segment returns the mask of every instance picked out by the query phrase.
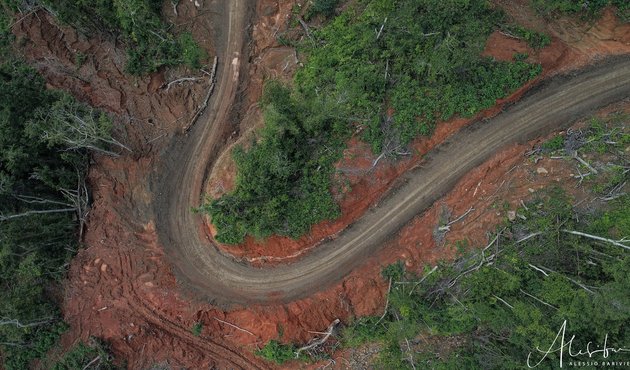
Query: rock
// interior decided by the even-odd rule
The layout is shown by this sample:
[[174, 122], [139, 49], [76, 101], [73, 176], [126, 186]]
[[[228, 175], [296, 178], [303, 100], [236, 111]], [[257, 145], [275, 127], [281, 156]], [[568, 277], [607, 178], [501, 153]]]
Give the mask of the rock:
[[537, 169], [537, 173], [540, 174], [546, 174], [549, 172], [543, 167], [538, 167]]
[[516, 212], [514, 211], [509, 211], [507, 212], [507, 216], [509, 220], [510, 221], [514, 221], [516, 218]]

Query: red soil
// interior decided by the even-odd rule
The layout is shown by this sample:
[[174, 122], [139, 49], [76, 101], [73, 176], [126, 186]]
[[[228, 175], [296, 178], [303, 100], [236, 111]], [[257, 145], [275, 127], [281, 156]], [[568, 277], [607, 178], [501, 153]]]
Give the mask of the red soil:
[[[484, 245], [488, 240], [484, 232], [506, 217], [505, 209], [491, 207], [496, 202], [508, 201], [511, 210], [530, 193], [551, 182], [565, 182], [571, 170], [565, 163], [543, 160], [535, 164], [523, 160], [522, 153], [531, 146], [517, 146], [504, 150], [462, 179], [452, 192], [408, 225], [380, 252], [334, 287], [305, 299], [285, 305], [247, 307], [225, 312], [207, 303], [187, 301], [181, 293], [155, 234], [154, 221], [147, 217], [151, 195], [145, 183], [161, 147], [184, 126], [205, 92], [205, 85], [192, 85], [164, 91], [156, 89], [182, 70], [135, 80], [123, 75], [124, 52], [104, 40], [86, 40], [67, 29], [51, 25], [46, 15], [40, 14], [41, 22], [35, 17], [27, 18], [17, 26], [16, 34], [24, 40], [24, 54], [44, 75], [51, 86], [67, 89], [84, 100], [118, 114], [119, 131], [135, 149], [134, 154], [112, 159], [96, 156], [89, 176], [94, 201], [85, 238], [86, 246], [72, 262], [63, 305], [64, 316], [72, 329], [63, 337], [65, 346], [92, 336], [100, 337], [111, 343], [114, 353], [132, 369], [146, 368], [159, 363], [169, 363], [172, 367], [205, 368], [212, 366], [226, 367], [226, 360], [244, 356], [254, 361], [252, 350], [283, 332], [282, 341], [306, 341], [314, 335], [308, 331], [323, 331], [336, 317], [346, 322], [352, 317], [380, 313], [383, 308], [386, 285], [379, 275], [381, 267], [402, 258], [410, 269], [418, 271], [422, 266], [453, 255], [452, 242], [466, 238], [474, 245]], [[432, 139], [420, 139], [412, 144], [419, 154], [398, 162], [382, 159], [370, 173], [375, 156], [355, 137], [337, 167], [351, 184], [351, 191], [338, 194], [344, 216], [339, 220], [316, 225], [311, 234], [297, 241], [274, 237], [264, 244], [248, 241], [237, 254], [249, 258], [268, 256], [283, 258], [298, 253], [323, 237], [341, 230], [376, 201], [401, 173], [420, 162], [421, 156], [471, 120], [456, 119], [438, 125]], [[530, 56], [541, 63], [548, 74], [582, 65], [597, 56], [630, 51], [628, 26], [621, 26], [608, 14], [578, 42], [563, 38], [553, 27], [569, 28], [552, 22], [553, 45]], [[267, 51], [275, 47], [273, 33], [284, 23], [293, 3], [266, 0], [258, 3], [252, 55], [255, 61], [244, 107], [248, 107], [259, 97], [264, 75], [273, 71], [273, 64], [290, 56], [288, 51]], [[179, 18], [193, 22], [198, 40], [212, 40], [212, 28], [200, 15], [209, 9], [196, 10], [192, 3], [181, 1]], [[452, 226], [443, 246], [435, 245], [433, 232], [443, 207], [450, 209], [454, 218], [472, 207], [476, 208], [466, 218]], [[505, 59], [525, 46], [495, 34], [488, 43], [485, 54]], [[256, 107], [250, 109], [241, 130], [246, 133], [255, 123]], [[79, 69], [73, 64], [77, 50], [92, 57]], [[190, 329], [197, 322], [204, 323], [201, 337], [193, 336]], [[499, 112], [504, 101], [479, 116], [490, 116]], [[538, 174], [537, 167], [544, 167], [548, 174]], [[517, 99], [524, 88], [507, 100]], [[216, 344], [225, 347], [216, 352]]]

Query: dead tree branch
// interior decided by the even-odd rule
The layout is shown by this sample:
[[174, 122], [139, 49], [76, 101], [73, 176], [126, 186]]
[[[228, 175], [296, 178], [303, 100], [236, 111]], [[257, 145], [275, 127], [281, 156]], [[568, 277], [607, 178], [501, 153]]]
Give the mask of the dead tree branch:
[[530, 267], [546, 276], [548, 276], [548, 275], [545, 271], [540, 268], [536, 267], [535, 265], [529, 264], [528, 263], [529, 267]]
[[42, 325], [51, 322], [52, 318], [48, 317], [50, 318], [41, 319], [30, 323], [24, 324], [19, 321], [20, 320], [15, 319], [11, 319], [3, 318], [0, 322], [0, 326], [9, 325], [14, 325], [19, 328], [27, 328]]
[[412, 296], [411, 295], [417, 286], [419, 286], [422, 282], [426, 280], [427, 277], [437, 270], [438, 266], [437, 265], [433, 267], [433, 269], [428, 272], [422, 279], [415, 283], [409, 293], [409, 296]]
[[382, 315], [379, 319], [375, 325], [377, 325], [382, 321], [386, 314], [388, 309], [389, 299], [389, 297], [391, 289], [392, 282], [392, 278], [390, 276], [388, 290], [386, 296], [386, 303], [383, 314]]
[[35, 13], [41, 9], [43, 8], [39, 6], [36, 6], [33, 8], [28, 12], [20, 18], [13, 23], [8, 27], [9, 30], [13, 28], [14, 26], [18, 24], [31, 15], [35, 14]]
[[579, 236], [585, 237], [596, 240], [605, 242], [630, 250], [630, 246], [625, 245], [620, 242], [625, 241], [625, 239], [617, 240], [617, 241], [610, 239], [601, 237], [594, 235], [581, 232], [564, 229], [562, 229], [563, 232]]
[[503, 299], [495, 295], [493, 295], [493, 297], [505, 304], [505, 305], [511, 309], [513, 309], [515, 308]]
[[301, 25], [305, 31], [307, 36], [309, 37], [309, 39], [313, 40], [313, 38], [311, 34], [310, 29], [307, 23], [302, 20], [302, 18], [298, 18], [298, 20]]
[[445, 225], [438, 228], [439, 231], [450, 231], [450, 226], [455, 223], [456, 223], [465, 217], [471, 212], [475, 210], [474, 209], [473, 207], [470, 207], [467, 211], [458, 217], [454, 220], [449, 222]]
[[521, 38], [514, 35], [510, 33], [503, 31], [499, 31], [499, 33], [507, 37], [515, 39], [520, 40]]
[[14, 195], [13, 197], [23, 202], [30, 204], [54, 204], [64, 206], [71, 206], [72, 204], [47, 199], [38, 197], [22, 195]]
[[296, 354], [296, 358], [299, 358], [299, 356], [302, 351], [309, 350], [322, 344], [325, 343], [332, 334], [336, 326], [340, 321], [339, 319], [335, 319], [328, 327], [328, 328], [325, 334], [322, 338], [315, 340], [312, 343], [298, 349], [295, 354]]
[[520, 292], [533, 299], [551, 308], [553, 308], [556, 310], [558, 310], [558, 308], [536, 297], [532, 295], [521, 289], [520, 288]]
[[24, 212], [18, 214], [14, 214], [5, 216], [4, 215], [0, 215], [0, 221], [6, 221], [12, 219], [24, 217], [36, 214], [45, 214], [56, 213], [71, 212], [75, 211], [75, 208], [60, 208], [60, 209], [38, 210], [32, 210]]
[[379, 39], [381, 35], [385, 25], [388, 19], [387, 16], [384, 20], [384, 21], [381, 26], [378, 32], [377, 31], [376, 40], [378, 40]]
[[577, 151], [575, 151], [572, 153], [572, 157], [589, 169], [593, 174], [597, 174], [599, 172], [594, 168], [587, 162], [578, 156]]
[[257, 336], [255, 334], [234, 324], [228, 322], [220, 319], [216, 317], [214, 317], [214, 319], [220, 322], [236, 329], [244, 332], [253, 336]]
[[600, 197], [599, 199], [606, 201], [608, 201], [613, 200], [622, 196], [626, 194], [627, 193], [620, 191], [623, 189], [627, 182], [625, 181], [623, 182], [618, 184], [611, 189], [605, 197]]
[[196, 82], [202, 79], [199, 77], [183, 77], [185, 78], [180, 78], [170, 82], [164, 85], [161, 87], [167, 91], [169, 91], [171, 87], [175, 84], [181, 84], [185, 82]]
[[102, 115], [95, 112], [93, 108], [73, 101], [62, 100], [54, 105], [50, 111], [42, 112], [42, 119], [49, 123], [47, 127], [43, 127], [39, 136], [51, 143], [57, 143], [64, 144], [68, 150], [82, 149], [83, 148], [99, 152], [108, 155], [116, 157], [120, 155], [108, 149], [109, 146], [113, 146], [132, 152], [131, 149], [111, 136], [111, 122]]
[[467, 211], [458, 217], [454, 220], [448, 223], [447, 226], [449, 226], [459, 221], [465, 217], [471, 212], [475, 210], [474, 209], [473, 207], [470, 207]]
[[218, 58], [219, 57], [215, 56], [212, 69], [210, 73], [208, 78], [210, 85], [209, 89], [203, 102], [193, 117], [188, 125], [184, 128], [184, 132], [188, 132], [196, 122], [207, 106], [211, 96], [215, 87], [215, 80], [218, 63]]
[[407, 347], [409, 358], [408, 357], [409, 362], [413, 369], [413, 370], [417, 370], [416, 369], [413, 358], [410, 344], [407, 338], [405, 338], [405, 340]]
[[515, 242], [517, 244], [521, 243], [529, 239], [542, 234], [542, 232], [534, 232], [536, 233], [532, 233], [520, 239]]
[[101, 357], [102, 356], [98, 355], [85, 366], [82, 370], [86, 370], [87, 369], [98, 361], [100, 361]]
[[583, 284], [578, 281], [567, 276], [563, 274], [561, 274], [553, 270], [543, 266], [539, 266], [544, 270], [558, 274], [568, 280], [572, 282], [583, 289], [589, 293], [594, 294], [594, 292]]

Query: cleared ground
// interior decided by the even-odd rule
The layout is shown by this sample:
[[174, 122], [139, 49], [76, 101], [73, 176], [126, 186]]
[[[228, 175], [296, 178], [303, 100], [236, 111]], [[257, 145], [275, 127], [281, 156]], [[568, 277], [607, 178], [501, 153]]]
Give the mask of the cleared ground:
[[223, 139], [234, 130], [236, 123], [228, 121], [230, 108], [236, 97], [241, 66], [247, 59], [243, 54], [247, 24], [251, 8], [248, 0], [229, 1], [229, 19], [224, 18], [226, 32], [217, 45], [220, 62], [216, 89], [206, 112], [189, 134], [178, 137], [162, 156], [161, 164], [151, 181], [159, 240], [169, 254], [179, 281], [197, 297], [222, 305], [244, 304], [289, 301], [305, 297], [338, 281], [381, 247], [388, 238], [453, 187], [460, 177], [489, 158], [492, 153], [505, 146], [564, 128], [577, 119], [594, 112], [599, 108], [630, 96], [630, 58], [626, 56], [606, 61], [574, 75], [558, 77], [540, 85], [519, 102], [491, 120], [477, 122], [456, 134], [428, 155], [420, 167], [407, 173], [397, 186], [381, 202], [334, 239], [326, 242], [297, 262], [279, 267], [261, 269], [242, 264], [223, 254], [200, 233], [201, 217], [192, 213], [191, 208], [200, 205], [205, 177], [223, 144]]

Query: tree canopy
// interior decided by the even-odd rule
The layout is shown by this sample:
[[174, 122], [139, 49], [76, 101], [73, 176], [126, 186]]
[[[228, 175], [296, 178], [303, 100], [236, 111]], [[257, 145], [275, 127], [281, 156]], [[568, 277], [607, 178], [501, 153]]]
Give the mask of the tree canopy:
[[[10, 58], [0, 62], [0, 350], [4, 369], [26, 369], [32, 360], [43, 358], [66, 327], [61, 319], [56, 296], [70, 260], [77, 250], [81, 223], [88, 206], [88, 189], [84, 182], [88, 163], [88, 150], [98, 145], [99, 151], [112, 153], [111, 118], [75, 101], [68, 94], [46, 89], [45, 82], [38, 73], [18, 60]], [[83, 126], [91, 126], [98, 132], [76, 136], [74, 130]], [[76, 141], [78, 137], [84, 141], [79, 145], [69, 145], [68, 139]]]

